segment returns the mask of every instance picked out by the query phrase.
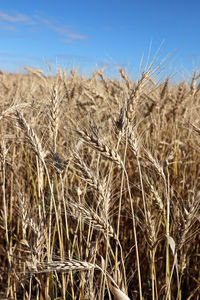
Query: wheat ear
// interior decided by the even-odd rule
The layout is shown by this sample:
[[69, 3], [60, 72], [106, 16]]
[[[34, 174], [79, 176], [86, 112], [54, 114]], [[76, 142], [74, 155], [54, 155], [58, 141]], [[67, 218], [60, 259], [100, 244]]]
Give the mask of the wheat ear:
[[[70, 210], [71, 214], [73, 214], [73, 217], [79, 217], [81, 213], [87, 223], [91, 223], [95, 229], [102, 231], [102, 232], [107, 234], [115, 239], [117, 239], [116, 235], [113, 228], [111, 224], [108, 223], [108, 222], [103, 216], [101, 217], [93, 210], [89, 207], [86, 208], [85, 206], [80, 203], [70, 202], [69, 205]], [[71, 211], [73, 208], [73, 213]]]
[[19, 111], [16, 111], [16, 114], [17, 120], [22, 130], [24, 131], [29, 142], [32, 147], [33, 150], [39, 158], [43, 161], [46, 156], [47, 153], [43, 149], [40, 141], [38, 137], [32, 128], [27, 124], [26, 120], [23, 116]]
[[73, 152], [74, 157], [75, 159], [75, 163], [78, 168], [78, 170], [76, 170], [80, 173], [81, 172], [83, 180], [88, 183], [91, 187], [97, 191], [100, 197], [104, 199], [105, 197], [106, 199], [107, 195], [105, 192], [105, 183], [100, 181], [100, 179], [95, 176], [95, 175], [90, 168], [86, 165], [77, 152]]
[[85, 129], [83, 130], [78, 130], [76, 131], [81, 137], [84, 141], [86, 143], [91, 147], [96, 150], [100, 152], [102, 155], [103, 156], [110, 160], [114, 162], [118, 165], [122, 167], [123, 166], [123, 162], [120, 157], [118, 153], [112, 149], [111, 149], [97, 138], [96, 136], [92, 135], [90, 135]]
[[37, 265], [37, 269], [36, 271], [34, 267], [33, 273], [40, 274], [38, 273], [54, 272], [52, 271], [61, 272], [69, 272], [75, 270], [80, 271], [89, 270], [95, 268], [99, 268], [98, 266], [91, 263], [86, 262], [82, 261], [70, 260], [68, 261], [57, 261], [38, 263]]

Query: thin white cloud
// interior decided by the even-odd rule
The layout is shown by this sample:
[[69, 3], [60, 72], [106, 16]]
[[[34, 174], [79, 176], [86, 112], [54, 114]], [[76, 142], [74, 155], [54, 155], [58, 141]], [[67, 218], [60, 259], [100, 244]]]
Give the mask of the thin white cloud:
[[11, 13], [3, 12], [5, 11], [0, 10], [0, 21], [3, 25], [5, 30], [12, 31], [20, 31], [23, 29], [18, 30], [17, 24], [22, 23], [24, 23], [28, 25], [33, 25], [27, 30], [33, 30], [33, 28], [37, 28], [37, 30], [41, 30], [45, 27], [56, 33], [61, 37], [60, 41], [66, 43], [74, 43], [81, 42], [87, 39], [87, 37], [79, 32], [78, 33], [75, 29], [74, 31], [70, 26], [62, 25], [58, 25], [52, 22], [47, 18], [44, 18], [38, 15], [35, 15], [29, 16], [16, 11], [12, 11]]
[[79, 34], [73, 33], [69, 33], [68, 36], [69, 38], [74, 39], [85, 40], [86, 38], [86, 36]]
[[30, 24], [35, 24], [35, 22], [28, 16], [24, 14], [22, 14], [18, 12], [14, 11], [12, 15], [10, 14], [8, 14], [2, 11], [0, 11], [0, 18], [1, 20], [13, 23], [24, 22]]
[[73, 44], [77, 44], [78, 42], [78, 44], [82, 41], [75, 39], [62, 39], [61, 41], [62, 43]]
[[12, 32], [17, 32], [18, 31], [16, 26], [4, 24], [4, 29], [5, 29]]
[[64, 25], [63, 26], [59, 26], [54, 24], [49, 20], [45, 18], [41, 18], [42, 17], [38, 16], [39, 15], [35, 16], [40, 22], [41, 23], [45, 25], [50, 29], [56, 32], [61, 36], [67, 39], [62, 40], [62, 42], [72, 43], [73, 42], [82, 40], [86, 40], [88, 38], [84, 35], [80, 34], [80, 33], [73, 30], [68, 26]]
[[23, 66], [23, 68], [26, 66], [31, 66], [35, 68], [36, 68], [42, 65], [43, 63], [43, 59], [42, 61], [41, 57], [34, 56], [23, 54], [17, 54], [6, 52], [8, 53], [2, 52], [4, 53], [0, 53], [0, 63], [8, 63], [6, 64], [14, 65]]
[[75, 60], [77, 61], [84, 62], [91, 61], [91, 58], [90, 57], [77, 55], [71, 54], [57, 54], [56, 57], [61, 60], [71, 61]]

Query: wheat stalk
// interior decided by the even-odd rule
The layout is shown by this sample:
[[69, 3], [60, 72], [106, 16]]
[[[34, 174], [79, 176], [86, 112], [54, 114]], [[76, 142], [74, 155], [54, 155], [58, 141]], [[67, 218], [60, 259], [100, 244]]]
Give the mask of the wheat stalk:
[[106, 188], [105, 183], [101, 182], [99, 178], [97, 178], [90, 168], [86, 165], [82, 158], [80, 157], [78, 153], [74, 151], [73, 154], [75, 161], [75, 163], [78, 168], [79, 169], [75, 169], [82, 174], [82, 179], [87, 183], [99, 193], [100, 197], [105, 198], [107, 198], [105, 191]]
[[193, 76], [190, 87], [190, 93], [193, 97], [194, 96], [196, 92], [196, 88], [197, 76], [197, 72], [195, 71], [193, 75]]
[[131, 92], [130, 96], [127, 102], [127, 107], [126, 116], [129, 122], [132, 123], [133, 120], [135, 115], [136, 106], [138, 103], [138, 99], [140, 95], [145, 84], [149, 77], [149, 74], [150, 70], [148, 71], [143, 73], [141, 78], [137, 85], [136, 86]]
[[20, 108], [24, 108], [30, 106], [30, 104], [26, 103], [20, 103], [15, 105], [14, 105], [1, 112], [0, 119], [0, 120], [15, 112]]
[[[104, 272], [98, 265], [86, 262], [87, 261], [79, 261], [72, 259], [73, 260], [65, 261], [57, 261], [38, 263], [37, 266], [37, 271], [34, 267], [31, 272], [34, 274], [38, 274], [50, 272], [60, 272], [81, 271], [88, 271], [93, 269], [97, 269], [104, 273]], [[120, 290], [118, 286], [110, 275], [107, 272], [103, 275], [108, 276], [109, 284], [109, 286], [116, 300], [130, 300], [130, 298]], [[28, 265], [31, 266], [31, 264]]]
[[123, 69], [119, 68], [119, 71], [121, 75], [124, 80], [129, 91], [131, 91], [133, 87], [133, 86], [129, 78], [126, 73], [125, 73]]
[[160, 98], [162, 101], [162, 99], [166, 98], [168, 92], [169, 78], [167, 78], [164, 83], [163, 87], [160, 93]]
[[57, 87], [58, 86], [54, 85], [52, 90], [51, 101], [51, 107], [50, 111], [51, 121], [51, 129], [53, 138], [53, 142], [54, 152], [56, 152], [57, 139], [58, 127], [58, 119], [59, 121], [58, 114], [59, 112], [58, 107], [59, 109], [58, 100], [58, 92]]
[[76, 130], [76, 131], [87, 144], [94, 149], [100, 152], [101, 154], [101, 155], [114, 162], [119, 166], [121, 167], [123, 166], [123, 162], [120, 157], [118, 153], [112, 149], [111, 149], [106, 145], [98, 139], [98, 137], [89, 134], [86, 130]]
[[[90, 263], [82, 261], [72, 260], [68, 260], [70, 261], [57, 261], [47, 262], [37, 263], [37, 266], [33, 268], [32, 272], [38, 274], [43, 273], [56, 271], [57, 272], [68, 272], [76, 270], [77, 271], [83, 271], [90, 270], [95, 268], [99, 269], [99, 267], [97, 265]], [[29, 267], [31, 267], [31, 263], [29, 263]]]
[[116, 235], [113, 228], [103, 216], [99, 216], [92, 208], [84, 206], [83, 204], [74, 202], [75, 201], [71, 201], [69, 204], [69, 207], [74, 210], [68, 212], [74, 217], [78, 218], [80, 215], [81, 214], [82, 215], [86, 222], [91, 223], [94, 228], [101, 231], [106, 235], [108, 235], [107, 234], [115, 239], [116, 239]]
[[31, 127], [27, 124], [26, 120], [23, 116], [19, 111], [16, 111], [16, 114], [17, 120], [22, 130], [24, 131], [33, 150], [40, 159], [44, 162], [44, 160], [47, 154], [47, 152], [43, 150], [41, 143], [39, 138]]
[[191, 202], [189, 206], [189, 209], [184, 208], [184, 210], [182, 220], [181, 219], [178, 223], [179, 227], [176, 232], [177, 236], [177, 249], [180, 250], [187, 242], [188, 244], [190, 240], [194, 239], [195, 235], [199, 232], [200, 229], [194, 230], [194, 224], [200, 222], [200, 219], [198, 220], [200, 209], [200, 194], [199, 192], [195, 198]]

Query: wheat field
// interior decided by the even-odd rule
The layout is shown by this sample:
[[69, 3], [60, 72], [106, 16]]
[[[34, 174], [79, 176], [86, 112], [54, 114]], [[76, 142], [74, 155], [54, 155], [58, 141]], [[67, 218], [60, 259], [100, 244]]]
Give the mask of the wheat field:
[[95, 72], [88, 78], [81, 76], [75, 71], [63, 71], [58, 69], [56, 76], [46, 76], [39, 70], [27, 68], [28, 74], [10, 74], [2, 72], [0, 76], [0, 273], [0, 299], [154, 299], [199, 299], [200, 289], [200, 96], [199, 74], [196, 72], [186, 81], [175, 84], [168, 78], [157, 84], [155, 76], [158, 66], [149, 67], [136, 81], [131, 80], [123, 69], [119, 69], [120, 79], [107, 79], [102, 69]]

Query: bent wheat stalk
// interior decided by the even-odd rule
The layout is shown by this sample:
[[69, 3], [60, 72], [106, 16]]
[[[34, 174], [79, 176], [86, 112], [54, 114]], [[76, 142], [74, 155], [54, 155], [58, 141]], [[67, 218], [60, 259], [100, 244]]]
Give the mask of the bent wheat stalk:
[[108, 277], [109, 287], [114, 296], [116, 300], [130, 300], [130, 298], [121, 291], [116, 283], [113, 279], [108, 273], [103, 271], [101, 267], [100, 267], [96, 264], [89, 263], [85, 261], [79, 261], [72, 259], [73, 260], [65, 261], [54, 261], [50, 262], [38, 263], [37, 268], [40, 270], [35, 270], [35, 267], [32, 273], [34, 274], [38, 274], [56, 271], [56, 272], [60, 272], [81, 271], [87, 271], [93, 269], [97, 269], [101, 271], [104, 275], [104, 276]]

